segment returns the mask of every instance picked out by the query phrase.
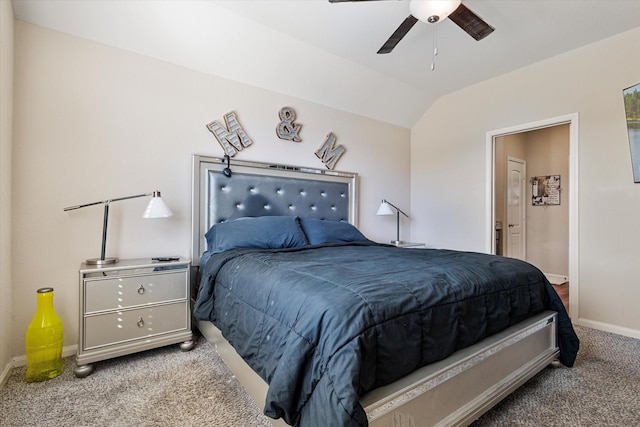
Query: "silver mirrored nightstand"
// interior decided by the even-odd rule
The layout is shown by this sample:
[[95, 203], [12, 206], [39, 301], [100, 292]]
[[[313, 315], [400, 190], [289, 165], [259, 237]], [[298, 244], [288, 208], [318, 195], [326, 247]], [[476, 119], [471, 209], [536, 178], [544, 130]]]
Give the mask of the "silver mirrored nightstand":
[[91, 374], [94, 362], [180, 342], [182, 351], [192, 350], [194, 343], [191, 330], [191, 322], [189, 286], [190, 260], [181, 258], [176, 260], [161, 262], [145, 259], [121, 260], [117, 263], [104, 266], [81, 264], [79, 290], [79, 341], [74, 372], [77, 377], [85, 377]]

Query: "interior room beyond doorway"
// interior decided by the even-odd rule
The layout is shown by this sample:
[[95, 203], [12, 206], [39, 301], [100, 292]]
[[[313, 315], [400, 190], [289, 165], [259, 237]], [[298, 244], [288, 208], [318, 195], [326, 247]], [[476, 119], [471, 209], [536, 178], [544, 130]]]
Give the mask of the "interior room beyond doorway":
[[[544, 272], [553, 284], [561, 285], [569, 281], [569, 174], [570, 124], [560, 125], [495, 137], [495, 204], [494, 208], [496, 230], [495, 253], [524, 259]], [[509, 183], [510, 172], [509, 164], [515, 159], [524, 162], [523, 193], [510, 196]], [[542, 191], [534, 182], [534, 177], [551, 177], [559, 177], [560, 181], [557, 194], [558, 199], [541, 200]], [[519, 224], [509, 218], [508, 212], [513, 212], [513, 203], [522, 203], [522, 217]], [[509, 232], [519, 225], [521, 229], [519, 236]], [[515, 239], [522, 239], [522, 250], [517, 250]], [[511, 194], [515, 191], [512, 184]]]

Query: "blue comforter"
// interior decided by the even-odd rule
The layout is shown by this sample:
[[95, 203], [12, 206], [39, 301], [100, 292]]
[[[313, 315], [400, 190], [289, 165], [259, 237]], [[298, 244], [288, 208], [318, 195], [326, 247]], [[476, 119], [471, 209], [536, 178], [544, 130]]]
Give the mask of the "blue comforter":
[[558, 312], [561, 358], [563, 365], [572, 366], [578, 350], [578, 339], [559, 298], [542, 273], [530, 264], [514, 259], [477, 253], [424, 249], [400, 249], [386, 245], [351, 243], [278, 250], [238, 249], [213, 255], [201, 269], [201, 280], [194, 312], [196, 318], [213, 322], [244, 359], [269, 385], [264, 414], [296, 426], [367, 426], [366, 414], [358, 402], [361, 396], [372, 389], [389, 383], [423, 366], [446, 357], [454, 352], [549, 308]]

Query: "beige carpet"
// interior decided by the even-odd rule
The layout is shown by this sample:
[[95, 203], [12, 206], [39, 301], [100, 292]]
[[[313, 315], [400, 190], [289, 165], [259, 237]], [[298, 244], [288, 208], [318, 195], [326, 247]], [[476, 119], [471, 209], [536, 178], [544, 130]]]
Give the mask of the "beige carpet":
[[[27, 384], [24, 380], [25, 367], [16, 368], [0, 392], [0, 427], [45, 426], [255, 426], [260, 427], [271, 425], [235, 379], [209, 344], [201, 340], [193, 351], [181, 352], [176, 345], [99, 363], [95, 372], [84, 380], [73, 377], [71, 358], [65, 360], [66, 371], [59, 377], [42, 383]], [[580, 327], [575, 328], [582, 342], [575, 368], [547, 368], [474, 423], [473, 427], [496, 426], [640, 426], [640, 340]]]
[[97, 363], [95, 371], [88, 378], [78, 379], [73, 374], [74, 359], [65, 358], [65, 371], [59, 377], [40, 383], [25, 383], [24, 378], [26, 367], [16, 368], [0, 392], [0, 427], [47, 426], [124, 426], [252, 426], [259, 427], [271, 425], [224, 364], [212, 347], [201, 338], [195, 348], [189, 352], [182, 352], [176, 345]]
[[583, 327], [575, 326], [576, 332], [581, 340], [579, 353], [573, 368], [546, 368], [501, 402], [472, 425], [473, 427], [506, 426], [540, 426], [623, 427], [640, 426], [640, 340]]

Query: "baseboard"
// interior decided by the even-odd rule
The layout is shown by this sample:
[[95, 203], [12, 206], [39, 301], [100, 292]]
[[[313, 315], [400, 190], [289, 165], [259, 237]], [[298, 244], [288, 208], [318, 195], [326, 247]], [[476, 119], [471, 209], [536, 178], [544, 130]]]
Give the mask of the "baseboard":
[[[62, 352], [62, 356], [63, 358], [76, 355], [77, 349], [77, 345], [67, 346], [63, 347]], [[27, 365], [26, 355], [21, 355], [13, 358], [13, 367], [18, 367]]]
[[550, 283], [557, 285], [565, 283], [565, 282], [569, 281], [569, 280], [568, 276], [564, 275], [555, 274], [549, 273], [544, 273]]
[[572, 319], [572, 321], [578, 325], [616, 334], [636, 339], [640, 339], [640, 330], [632, 329], [606, 323], [600, 322], [582, 318], [576, 320]]
[[0, 375], [0, 388], [2, 388], [3, 387], [11, 372], [13, 368], [13, 362], [11, 359], [8, 364], [5, 367]]

